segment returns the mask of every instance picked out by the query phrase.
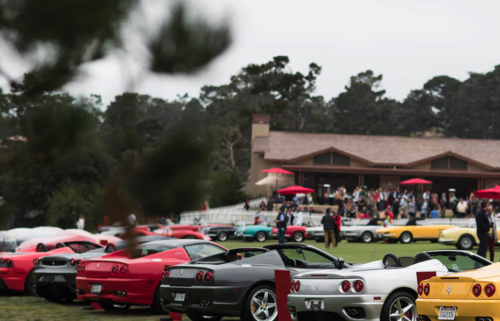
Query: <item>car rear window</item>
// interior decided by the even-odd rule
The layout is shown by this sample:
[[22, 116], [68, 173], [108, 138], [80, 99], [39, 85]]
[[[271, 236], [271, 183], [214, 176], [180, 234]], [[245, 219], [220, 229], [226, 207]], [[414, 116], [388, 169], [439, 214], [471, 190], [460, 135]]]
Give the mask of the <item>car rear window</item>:
[[197, 244], [193, 245], [185, 246], [185, 249], [189, 256], [191, 260], [194, 260], [203, 258], [222, 253], [222, 252], [226, 252], [224, 249], [218, 246], [211, 244]]

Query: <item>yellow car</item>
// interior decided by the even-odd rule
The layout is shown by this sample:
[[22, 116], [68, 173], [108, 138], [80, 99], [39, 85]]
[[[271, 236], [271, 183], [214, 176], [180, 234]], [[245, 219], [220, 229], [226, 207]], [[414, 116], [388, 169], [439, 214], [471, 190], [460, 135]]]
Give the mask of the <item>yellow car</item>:
[[[420, 321], [449, 320], [464, 321], [468, 320], [475, 321], [487, 321], [500, 320], [500, 263], [496, 263], [476, 270], [451, 274], [445, 276], [433, 277], [420, 283], [418, 289], [419, 296], [416, 302], [417, 309]], [[456, 265], [460, 264], [457, 260], [454, 264]], [[495, 291], [499, 286], [499, 292]]]
[[[474, 246], [479, 244], [479, 240], [477, 236], [477, 232], [476, 228], [471, 228], [457, 227], [452, 229], [443, 230], [440, 234], [438, 241], [443, 244], [450, 245], [455, 245], [458, 249], [469, 250], [473, 248]], [[497, 233], [500, 240], [500, 229]]]
[[398, 240], [402, 243], [411, 243], [412, 241], [423, 240], [429, 240], [437, 243], [441, 231], [456, 227], [452, 225], [430, 225], [426, 220], [418, 220], [415, 218], [408, 218], [406, 219], [398, 219], [393, 221], [393, 226], [379, 229], [376, 231], [378, 238], [386, 240], [390, 243], [396, 243]]

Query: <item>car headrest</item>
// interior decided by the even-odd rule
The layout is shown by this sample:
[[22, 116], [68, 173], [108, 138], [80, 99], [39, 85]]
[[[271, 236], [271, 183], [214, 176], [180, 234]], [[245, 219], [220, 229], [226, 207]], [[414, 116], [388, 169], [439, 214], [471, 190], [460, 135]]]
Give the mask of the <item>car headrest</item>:
[[395, 254], [391, 253], [387, 253], [384, 257], [383, 259], [383, 263], [385, 267], [401, 267], [401, 263], [399, 262], [398, 258]]
[[43, 243], [39, 243], [36, 248], [36, 251], [39, 252], [48, 252], [48, 250], [47, 246]]
[[422, 252], [420, 253], [418, 253], [415, 257], [415, 263], [418, 263], [430, 260], [432, 260], [432, 258], [428, 253]]
[[109, 244], [106, 246], [105, 253], [112, 253], [116, 251], [117, 251], [117, 249], [115, 245], [113, 244]]
[[244, 254], [244, 258], [249, 258], [254, 256], [256, 255], [252, 252], [247, 252]]
[[55, 248], [57, 249], [65, 247], [66, 246], [62, 243], [60, 242], [58, 243], [57, 243]]

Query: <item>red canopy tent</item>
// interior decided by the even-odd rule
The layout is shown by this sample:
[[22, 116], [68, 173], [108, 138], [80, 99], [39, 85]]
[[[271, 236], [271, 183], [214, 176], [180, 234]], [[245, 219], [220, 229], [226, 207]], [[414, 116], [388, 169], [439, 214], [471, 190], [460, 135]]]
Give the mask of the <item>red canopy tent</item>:
[[311, 193], [315, 192], [315, 190], [308, 188], [300, 186], [293, 186], [283, 189], [279, 190], [278, 193], [284, 195], [293, 195], [301, 193], [307, 194], [305, 193]]
[[482, 198], [493, 199], [500, 199], [500, 185], [496, 185], [495, 187], [489, 189], [481, 190], [474, 192], [475, 196]]
[[419, 178], [415, 178], [413, 179], [412, 179], [400, 182], [400, 185], [404, 185], [419, 184], [431, 184], [434, 182], [425, 180]]
[[293, 174], [295, 173], [291, 172], [285, 170], [281, 168], [272, 168], [270, 169], [262, 170], [261, 172], [267, 173], [271, 173], [286, 174]]

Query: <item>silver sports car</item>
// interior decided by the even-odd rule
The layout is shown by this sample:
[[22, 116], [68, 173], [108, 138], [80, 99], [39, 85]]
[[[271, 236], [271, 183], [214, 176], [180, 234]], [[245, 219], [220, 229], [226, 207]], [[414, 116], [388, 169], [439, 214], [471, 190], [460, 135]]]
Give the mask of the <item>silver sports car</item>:
[[493, 263], [470, 252], [451, 250], [421, 252], [414, 257], [398, 257], [391, 253], [386, 255], [382, 261], [376, 261], [345, 270], [325, 270], [303, 273], [294, 276], [292, 280], [292, 293], [288, 295], [288, 306], [292, 319], [302, 321], [325, 320], [367, 321], [371, 320], [392, 321], [416, 321], [418, 316], [415, 303], [418, 291], [424, 291], [418, 288], [419, 281], [435, 276], [445, 275], [450, 273], [479, 268]]

